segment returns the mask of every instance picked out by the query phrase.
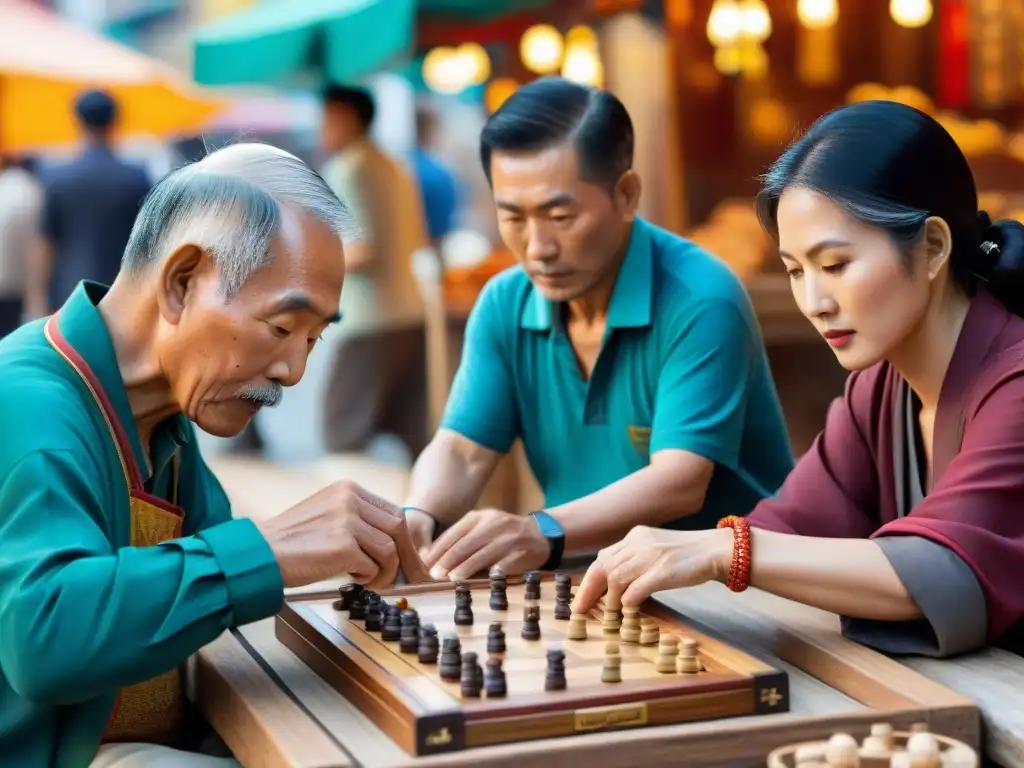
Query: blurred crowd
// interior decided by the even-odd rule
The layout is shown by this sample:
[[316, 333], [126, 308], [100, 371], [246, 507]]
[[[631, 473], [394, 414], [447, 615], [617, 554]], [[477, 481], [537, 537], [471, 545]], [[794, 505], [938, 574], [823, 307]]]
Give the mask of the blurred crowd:
[[[438, 115], [428, 102], [417, 105], [412, 151], [400, 154], [385, 150], [373, 136], [379, 106], [371, 89], [332, 85], [323, 91], [319, 155], [325, 159], [318, 170], [351, 212], [358, 229], [346, 244], [346, 279], [342, 300], [343, 322], [320, 342], [322, 349], [314, 356], [299, 391], [289, 396], [289, 407], [258, 420], [242, 438], [229, 442], [203, 435], [210, 451], [258, 445], [274, 434], [291, 436], [275, 458], [297, 461], [321, 452], [364, 452], [377, 445], [386, 460], [405, 463], [427, 443], [426, 362], [423, 303], [411, 264], [420, 251], [440, 260], [445, 239], [455, 232], [467, 185], [434, 150], [438, 136]], [[88, 89], [74, 103], [82, 141], [75, 155], [55, 162], [31, 156], [0, 155], [0, 338], [27, 322], [56, 311], [82, 279], [109, 285], [116, 275], [140, 205], [157, 179], [151, 167], [124, 157], [115, 140], [120, 106], [110, 92]]]

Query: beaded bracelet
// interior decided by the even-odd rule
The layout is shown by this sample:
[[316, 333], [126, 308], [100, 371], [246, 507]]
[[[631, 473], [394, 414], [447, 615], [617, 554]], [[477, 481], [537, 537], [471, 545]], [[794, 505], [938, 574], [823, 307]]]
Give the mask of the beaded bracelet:
[[734, 543], [732, 560], [726, 582], [727, 588], [735, 592], [742, 592], [749, 586], [751, 565], [751, 540], [749, 523], [743, 517], [733, 516], [728, 516], [718, 521], [717, 528], [729, 527], [733, 529], [734, 535]]

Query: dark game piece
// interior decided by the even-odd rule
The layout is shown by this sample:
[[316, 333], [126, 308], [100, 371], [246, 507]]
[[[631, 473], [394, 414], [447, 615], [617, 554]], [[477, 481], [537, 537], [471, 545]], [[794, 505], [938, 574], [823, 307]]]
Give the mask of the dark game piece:
[[463, 582], [459, 582], [456, 586], [455, 595], [455, 610], [453, 619], [455, 624], [459, 626], [472, 626], [474, 619], [472, 608], [472, 597], [469, 585]]
[[539, 571], [529, 571], [524, 574], [525, 586], [524, 599], [529, 600], [540, 600], [541, 596], [540, 587], [541, 575]]
[[417, 612], [410, 609], [406, 609], [401, 612], [400, 617], [401, 624], [400, 637], [400, 652], [410, 654], [417, 652], [419, 643], [419, 618]]
[[460, 680], [462, 659], [461, 648], [461, 642], [458, 636], [452, 633], [447, 635], [443, 638], [440, 657], [439, 672], [441, 678], [448, 681], [456, 681]]
[[506, 645], [505, 634], [500, 622], [492, 622], [489, 626], [487, 638], [486, 650], [488, 654], [499, 654], [506, 652]]
[[354, 584], [347, 584], [339, 587], [339, 599], [332, 604], [333, 610], [342, 611], [349, 610], [353, 597], [357, 597], [363, 589], [362, 585]]
[[421, 626], [419, 632], [418, 659], [422, 664], [436, 664], [438, 659], [439, 645], [436, 628], [432, 623], [428, 623]]
[[365, 614], [364, 629], [367, 631], [377, 632], [381, 631], [384, 605], [378, 596], [377, 600], [372, 600], [366, 605]]
[[456, 605], [453, 619], [456, 626], [471, 626], [474, 622], [474, 617], [472, 609], [469, 605]]
[[523, 619], [523, 623], [521, 631], [521, 638], [529, 640], [535, 640], [539, 639], [541, 635], [539, 622], [540, 616], [540, 610], [538, 605], [529, 605], [524, 608]]
[[567, 574], [557, 574], [555, 578], [555, 600], [554, 615], [557, 620], [569, 620], [571, 613], [571, 601], [572, 597], [571, 586], [571, 577]]
[[455, 586], [455, 598], [456, 604], [463, 603], [468, 604], [472, 604], [472, 596], [471, 585], [466, 582], [457, 582]]
[[489, 603], [489, 607], [493, 610], [503, 611], [508, 609], [507, 590], [507, 578], [500, 568], [495, 567], [491, 572], [490, 577], [490, 587], [491, 591]]
[[502, 657], [492, 656], [485, 663], [486, 669], [484, 675], [484, 690], [488, 698], [504, 698], [507, 694], [506, 676], [502, 668]]
[[401, 636], [401, 620], [400, 609], [396, 606], [392, 605], [388, 605], [386, 611], [381, 632], [381, 639], [388, 642], [398, 641]]
[[365, 602], [364, 604], [361, 595], [351, 595], [349, 599], [349, 618], [352, 620], [363, 620], [365, 617]]
[[565, 655], [564, 651], [558, 647], [552, 647], [547, 652], [547, 668], [545, 680], [545, 691], [564, 690], [567, 685], [565, 669], [564, 663]]
[[461, 694], [466, 697], [475, 698], [481, 697], [480, 696], [483, 685], [483, 672], [477, 660], [477, 653], [468, 651], [462, 655], [460, 680]]

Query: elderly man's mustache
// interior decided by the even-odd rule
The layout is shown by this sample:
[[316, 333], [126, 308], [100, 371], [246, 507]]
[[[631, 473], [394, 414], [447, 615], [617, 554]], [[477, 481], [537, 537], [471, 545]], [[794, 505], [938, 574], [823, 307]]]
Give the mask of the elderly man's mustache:
[[237, 396], [241, 399], [253, 401], [264, 407], [275, 407], [280, 404], [283, 397], [283, 387], [279, 382], [273, 381], [269, 381], [259, 385], [248, 385], [244, 387], [239, 391]]

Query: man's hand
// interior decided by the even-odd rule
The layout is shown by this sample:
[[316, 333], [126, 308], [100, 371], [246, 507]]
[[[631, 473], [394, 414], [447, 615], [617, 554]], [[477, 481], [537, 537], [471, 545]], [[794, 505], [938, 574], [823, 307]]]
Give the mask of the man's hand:
[[415, 550], [401, 510], [350, 481], [342, 481], [333, 484], [282, 513], [258, 525], [276, 557], [286, 587], [301, 586], [347, 573], [356, 582], [375, 589], [394, 584], [400, 567], [400, 554], [411, 553], [415, 558]]
[[732, 551], [733, 533], [730, 528], [693, 531], [673, 531], [639, 526], [632, 529], [622, 541], [601, 551], [586, 573], [577, 591], [572, 607], [573, 613], [587, 613], [607, 591], [609, 600], [619, 600], [622, 605], [637, 606], [657, 591], [698, 585], [714, 579], [723, 580], [727, 574]]
[[487, 571], [496, 564], [508, 574], [519, 573], [542, 566], [550, 555], [550, 544], [542, 534], [534, 517], [511, 514], [497, 509], [484, 509], [470, 512], [444, 532], [431, 547], [423, 558], [434, 579], [467, 580], [475, 574]]

